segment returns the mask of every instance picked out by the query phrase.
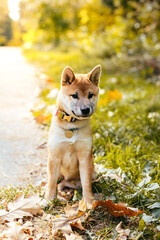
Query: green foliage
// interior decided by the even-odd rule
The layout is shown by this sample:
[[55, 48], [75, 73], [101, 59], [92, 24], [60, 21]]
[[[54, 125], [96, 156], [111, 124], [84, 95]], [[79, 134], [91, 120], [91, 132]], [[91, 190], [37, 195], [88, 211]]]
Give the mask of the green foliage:
[[150, 55], [157, 56], [160, 49], [159, 45], [160, 35], [159, 25], [160, 21], [159, 5], [159, 1], [155, 0], [141, 1], [137, 1], [133, 0], [129, 1], [103, 1], [99, 0], [83, 1], [70, 1], [66, 0], [58, 1], [21, 0], [21, 27], [24, 33], [23, 36], [24, 43], [28, 46], [35, 45], [39, 47], [44, 46], [48, 49], [48, 48], [60, 46], [66, 51], [70, 51], [72, 49], [79, 49], [90, 54], [102, 57], [109, 57], [117, 56], [121, 59], [124, 55], [135, 56], [135, 55], [144, 56], [147, 60]]
[[2, 0], [0, 6], [0, 46], [6, 45], [11, 39], [12, 37], [12, 23], [10, 18], [8, 14], [8, 10], [7, 1]]
[[21, 33], [20, 26], [18, 22], [12, 21], [12, 20], [9, 15], [8, 5], [8, 1], [6, 0], [1, 0], [0, 7], [0, 46], [17, 46], [21, 45]]
[[39, 189], [36, 187], [31, 186], [33, 185], [29, 185], [29, 186], [25, 188], [21, 187], [14, 187], [10, 185], [10, 186], [3, 188], [0, 189], [0, 208], [4, 205], [3, 202], [5, 201], [7, 203], [13, 201], [16, 197], [22, 193], [26, 196], [31, 195], [29, 194], [34, 194], [38, 192], [41, 193], [41, 189], [39, 187]]

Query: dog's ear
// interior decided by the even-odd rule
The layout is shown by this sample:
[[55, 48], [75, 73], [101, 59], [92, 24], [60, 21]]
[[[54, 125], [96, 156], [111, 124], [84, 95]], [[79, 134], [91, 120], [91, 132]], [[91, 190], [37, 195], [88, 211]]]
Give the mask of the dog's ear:
[[72, 68], [68, 66], [66, 67], [65, 67], [62, 73], [61, 82], [62, 86], [68, 85], [72, 84], [72, 83], [75, 79], [75, 75]]
[[101, 65], [98, 65], [94, 67], [91, 72], [88, 73], [89, 77], [89, 79], [93, 84], [97, 86], [98, 85], [101, 73]]

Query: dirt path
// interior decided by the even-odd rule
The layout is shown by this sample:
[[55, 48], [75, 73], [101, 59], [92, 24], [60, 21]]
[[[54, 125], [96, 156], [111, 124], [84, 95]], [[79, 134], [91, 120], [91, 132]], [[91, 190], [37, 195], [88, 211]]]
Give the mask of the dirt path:
[[37, 80], [35, 77], [36, 72], [35, 68], [27, 63], [21, 53], [20, 48], [4, 47], [0, 49], [0, 187], [10, 185], [8, 184], [21, 185], [30, 183], [34, 184], [45, 176], [46, 154], [46, 149], [37, 149], [37, 147], [46, 141], [46, 133], [34, 122], [30, 112], [31, 105], [34, 101], [35, 91], [38, 85]]

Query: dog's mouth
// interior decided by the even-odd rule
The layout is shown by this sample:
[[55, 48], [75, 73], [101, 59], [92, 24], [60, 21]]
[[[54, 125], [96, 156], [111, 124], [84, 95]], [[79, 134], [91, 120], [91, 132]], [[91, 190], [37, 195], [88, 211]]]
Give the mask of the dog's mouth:
[[73, 115], [74, 114], [75, 118], [80, 119], [85, 119], [90, 118], [92, 114], [91, 113], [89, 114], [83, 114], [83, 113], [80, 115], [75, 114], [76, 113], [72, 110]]

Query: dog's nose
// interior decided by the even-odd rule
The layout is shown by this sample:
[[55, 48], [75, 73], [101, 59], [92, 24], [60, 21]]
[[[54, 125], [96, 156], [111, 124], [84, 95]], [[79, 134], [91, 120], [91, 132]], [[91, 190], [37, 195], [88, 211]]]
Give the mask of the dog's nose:
[[90, 111], [90, 108], [84, 108], [82, 109], [81, 110], [82, 114], [84, 115], [88, 115]]

